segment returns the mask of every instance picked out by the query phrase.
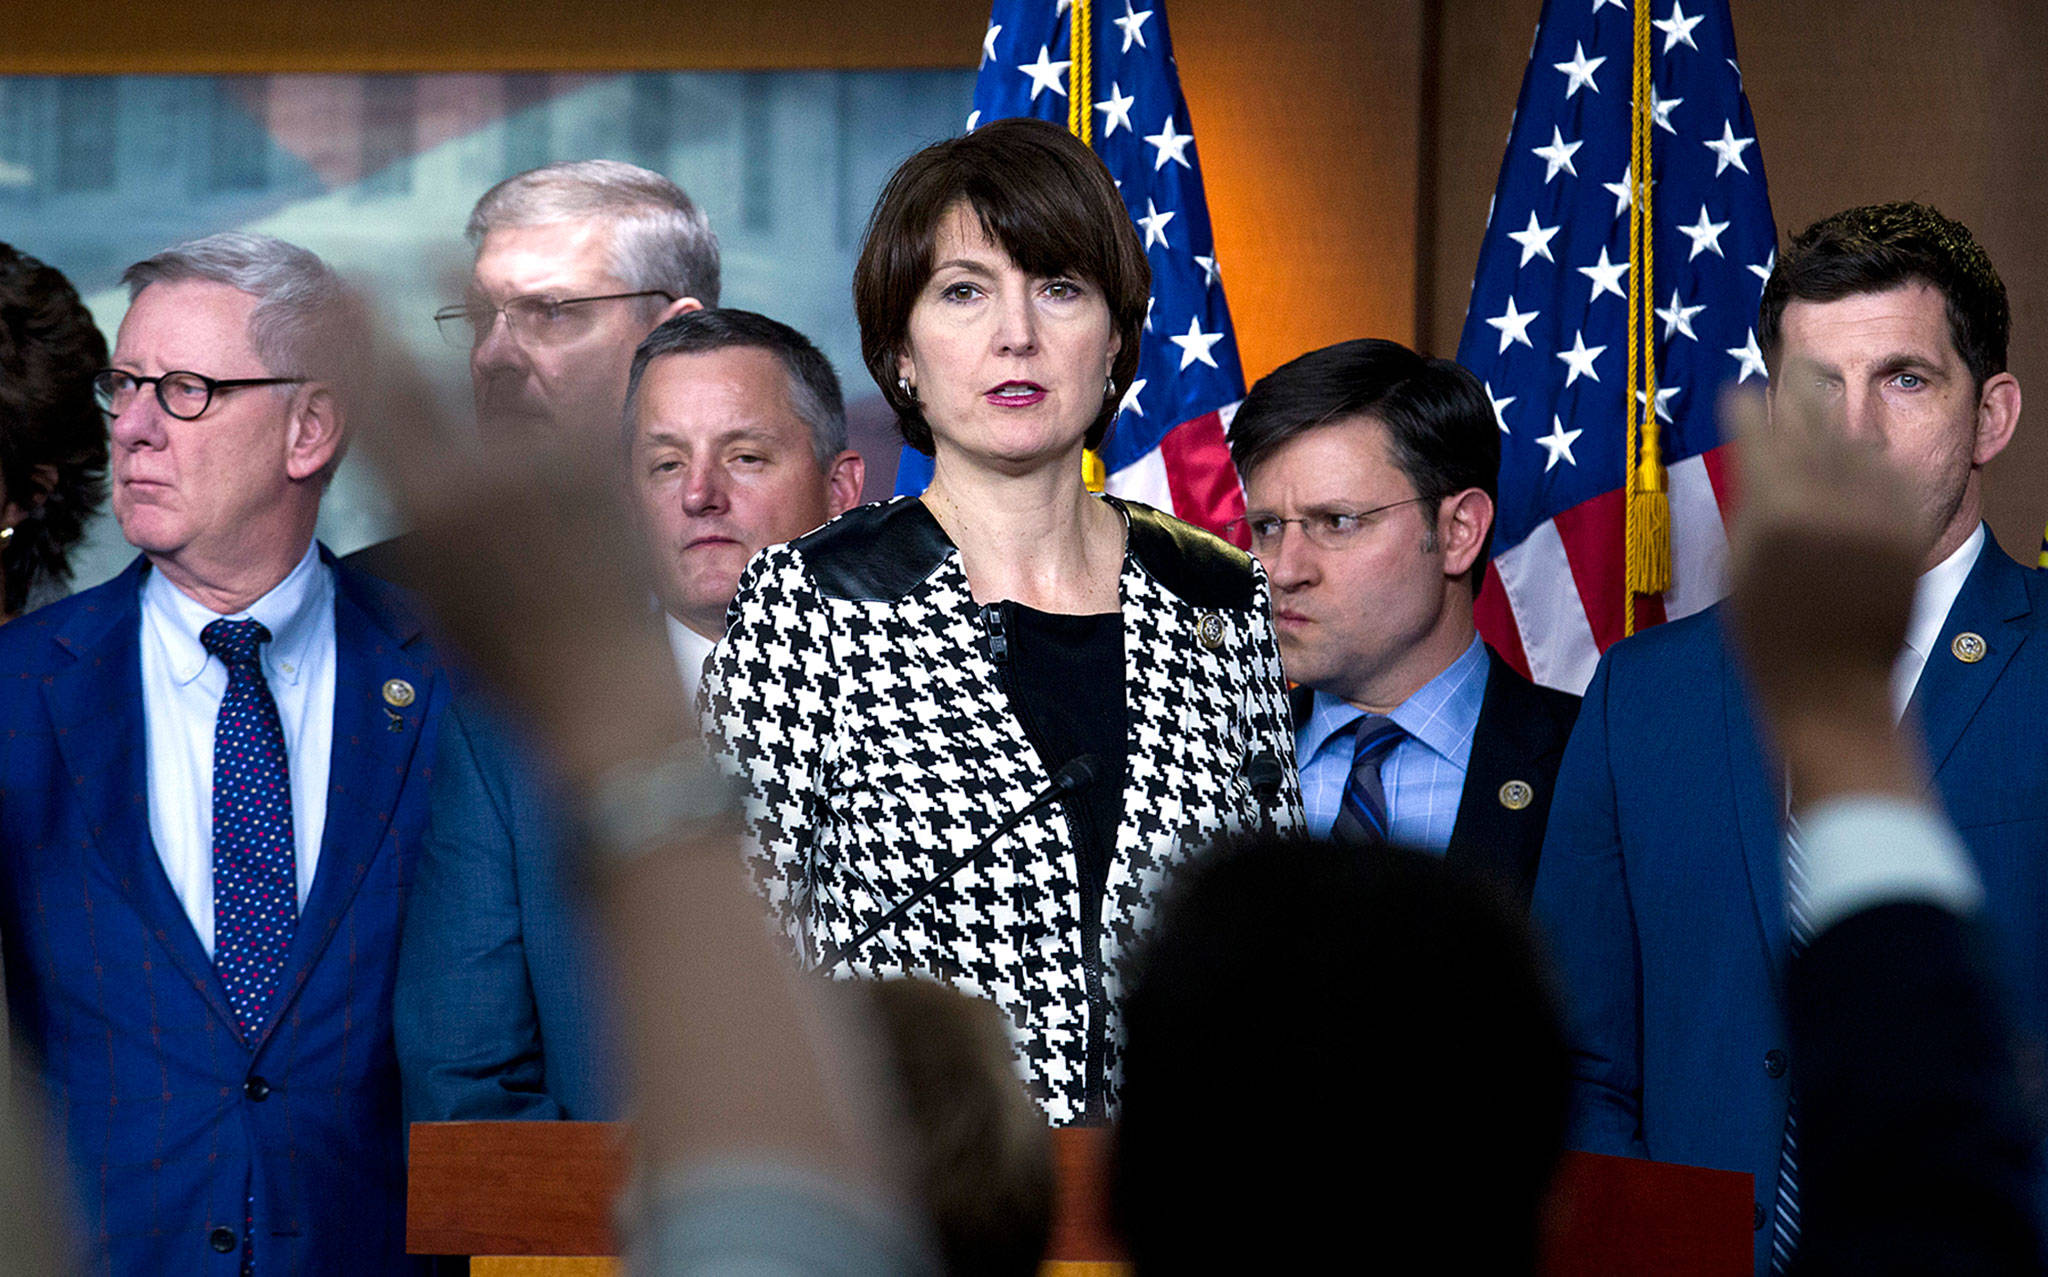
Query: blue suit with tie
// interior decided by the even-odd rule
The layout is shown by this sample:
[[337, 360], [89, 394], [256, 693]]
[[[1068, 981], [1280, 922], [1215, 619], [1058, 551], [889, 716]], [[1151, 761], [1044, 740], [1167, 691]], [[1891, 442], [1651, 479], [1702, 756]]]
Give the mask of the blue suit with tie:
[[[1719, 608], [1654, 629], [1610, 649], [1595, 671], [1564, 758], [1537, 876], [1534, 906], [1560, 968], [1572, 1022], [1574, 1089], [1570, 1136], [1574, 1148], [1749, 1172], [1755, 1177], [1758, 1266], [1766, 1267], [1792, 1067], [1783, 1019], [1780, 984], [1790, 945], [1781, 867], [1782, 781], [1766, 760], [1742, 675], [1733, 661]], [[1985, 887], [1994, 962], [2021, 1033], [2037, 1046], [2048, 1039], [2048, 600], [2048, 576], [2019, 567], [1988, 538], [1945, 620], [1913, 694], [1904, 730], [1920, 735], [1940, 799], [1976, 862]]]
[[70, 1160], [88, 1272], [235, 1275], [250, 1212], [257, 1273], [358, 1274], [404, 1271], [404, 1151], [391, 1015], [399, 930], [422, 827], [447, 679], [400, 590], [342, 566], [335, 571], [336, 668], [330, 784], [319, 858], [263, 1027], [244, 1036], [217, 974], [164, 870], [150, 833], [140, 637], [140, 587], [147, 569], [140, 559], [118, 578], [0, 627], [0, 913], [9, 1008], [18, 1041], [38, 1054], [54, 1127]]

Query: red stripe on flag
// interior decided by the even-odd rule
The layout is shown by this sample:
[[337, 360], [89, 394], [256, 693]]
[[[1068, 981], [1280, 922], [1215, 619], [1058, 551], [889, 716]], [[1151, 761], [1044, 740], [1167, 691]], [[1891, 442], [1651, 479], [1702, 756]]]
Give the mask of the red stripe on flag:
[[[1624, 493], [1614, 489], [1560, 513], [1554, 520], [1571, 568], [1575, 586], [1597, 646], [1602, 653], [1623, 637], [1624, 557]], [[1662, 596], [1646, 596], [1634, 600], [1636, 631], [1664, 623], [1666, 615]]]
[[1489, 562], [1484, 575], [1481, 589], [1474, 603], [1475, 623], [1484, 641], [1505, 661], [1525, 678], [1531, 678], [1530, 666], [1520, 638], [1520, 633], [1504, 588], [1493, 564]]
[[1187, 421], [1167, 433], [1159, 445], [1175, 516], [1229, 539], [1241, 548], [1248, 548], [1248, 533], [1240, 523], [1234, 530], [1229, 526], [1245, 514], [1243, 492], [1230, 459], [1226, 438], [1219, 414], [1211, 412]]
[[1662, 624], [1668, 619], [1662, 595], [1639, 596], [1635, 600], [1635, 632], [1639, 633], [1646, 629]]
[[1734, 502], [1735, 459], [1732, 444], [1724, 444], [1701, 455], [1725, 524]]
[[1581, 604], [1598, 649], [1603, 652], [1622, 636], [1623, 532], [1624, 495], [1616, 488], [1559, 513], [1553, 520], [1563, 545]]

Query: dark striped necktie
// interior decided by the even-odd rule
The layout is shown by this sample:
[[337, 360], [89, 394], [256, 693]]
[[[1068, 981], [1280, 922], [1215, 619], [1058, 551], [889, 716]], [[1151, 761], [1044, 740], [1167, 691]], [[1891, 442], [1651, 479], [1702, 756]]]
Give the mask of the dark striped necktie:
[[1388, 811], [1381, 770], [1385, 757], [1408, 733], [1385, 715], [1367, 714], [1357, 720], [1354, 753], [1340, 808], [1331, 830], [1332, 839], [1345, 845], [1370, 847], [1387, 843]]
[[[1789, 1100], [1782, 1138], [1773, 1226], [1771, 1266], [1772, 1277], [1783, 1277], [1790, 1269], [1797, 1248], [1801, 1229], [1797, 1098]], [[1812, 940], [1811, 918], [1798, 822], [1788, 814], [1785, 841], [1785, 880], [1791, 956], [1797, 958]]]

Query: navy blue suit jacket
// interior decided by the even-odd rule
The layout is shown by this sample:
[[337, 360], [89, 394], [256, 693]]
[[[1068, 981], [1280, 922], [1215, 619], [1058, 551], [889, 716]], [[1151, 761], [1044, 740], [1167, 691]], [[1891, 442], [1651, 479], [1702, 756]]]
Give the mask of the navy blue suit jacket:
[[611, 1036], [589, 932], [564, 878], [572, 834], [564, 817], [567, 805], [532, 753], [480, 696], [464, 691], [456, 696], [443, 722], [431, 817], [415, 883], [402, 947], [397, 1002], [397, 1043], [410, 1121], [541, 1119], [608, 1120], [619, 1116], [619, 1084], [609, 1046]]
[[[139, 598], [142, 560], [118, 577], [0, 628], [0, 917], [9, 1007], [19, 1041], [39, 1055], [54, 1124], [69, 1151], [89, 1272], [235, 1275], [247, 1197], [252, 1193], [258, 1273], [361, 1274], [411, 1270], [403, 1254], [404, 1157], [391, 1007], [403, 903], [425, 817], [437, 725], [448, 682], [399, 590], [347, 568], [336, 569], [337, 666], [330, 789], [317, 872], [301, 914], [268, 1023], [251, 1041], [241, 1035], [220, 981], [163, 869], [149, 829]], [[382, 691], [392, 678], [412, 684], [414, 700], [393, 710]]]
[[[1759, 1207], [1758, 1262], [1765, 1258], [1791, 1076], [1780, 994], [1789, 933], [1781, 876], [1782, 783], [1765, 759], [1744, 682], [1726, 645], [1719, 608], [1653, 629], [1610, 649], [1595, 671], [1565, 755], [1537, 877], [1533, 908], [1549, 938], [1570, 1008], [1575, 1080], [1570, 1136], [1573, 1147], [1753, 1173]], [[2020, 1032], [2038, 1043], [2048, 1036], [2048, 637], [2048, 576], [2020, 568], [1989, 539], [1952, 607], [1908, 709], [1908, 729], [1920, 732], [1939, 795], [1983, 877], [1995, 962]], [[1963, 631], [1981, 636], [1985, 655], [1967, 663], [1951, 647]]]

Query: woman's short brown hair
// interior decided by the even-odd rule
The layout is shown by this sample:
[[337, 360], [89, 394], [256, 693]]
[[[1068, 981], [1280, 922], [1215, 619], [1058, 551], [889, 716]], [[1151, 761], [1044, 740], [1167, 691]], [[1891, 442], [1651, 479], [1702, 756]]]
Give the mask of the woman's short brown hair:
[[1150, 288], [1150, 269], [1135, 227], [1107, 169], [1089, 147], [1056, 125], [1034, 119], [1013, 118], [992, 122], [965, 135], [936, 143], [911, 156], [888, 181], [870, 218], [854, 276], [854, 300], [866, 366], [897, 415], [899, 431], [910, 446], [931, 455], [935, 442], [919, 401], [898, 386], [897, 360], [907, 341], [911, 312], [930, 277], [939, 226], [954, 205], [967, 204], [988, 236], [1025, 272], [1039, 276], [1071, 275], [1103, 291], [1120, 344], [1112, 370], [1113, 387], [1086, 436], [1087, 447], [1099, 447], [1137, 368]]

